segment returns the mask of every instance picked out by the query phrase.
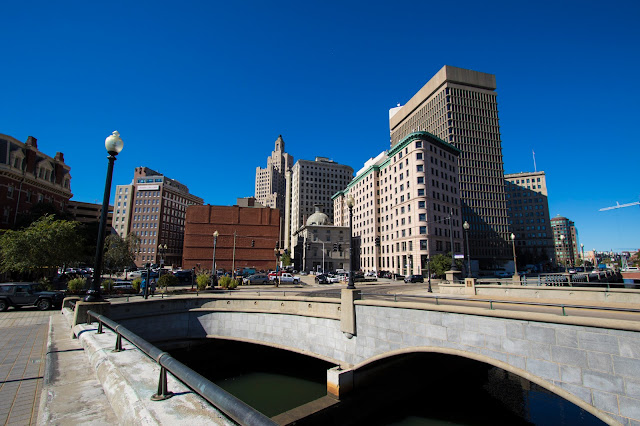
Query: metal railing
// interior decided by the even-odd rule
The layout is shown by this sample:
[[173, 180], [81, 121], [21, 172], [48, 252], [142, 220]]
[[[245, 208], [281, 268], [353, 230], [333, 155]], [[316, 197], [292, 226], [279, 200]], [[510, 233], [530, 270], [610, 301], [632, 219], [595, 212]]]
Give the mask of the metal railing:
[[103, 333], [103, 325], [112, 330], [117, 335], [114, 352], [122, 351], [122, 339], [125, 339], [147, 356], [157, 362], [160, 367], [160, 374], [157, 393], [150, 397], [152, 401], [160, 401], [170, 398], [174, 394], [167, 389], [167, 372], [171, 373], [175, 378], [184, 384], [221, 411], [234, 421], [242, 425], [276, 425], [271, 419], [224, 390], [203, 376], [183, 364], [166, 352], [161, 350], [116, 322], [89, 309], [87, 313], [90, 325], [93, 317], [98, 321], [98, 334]]

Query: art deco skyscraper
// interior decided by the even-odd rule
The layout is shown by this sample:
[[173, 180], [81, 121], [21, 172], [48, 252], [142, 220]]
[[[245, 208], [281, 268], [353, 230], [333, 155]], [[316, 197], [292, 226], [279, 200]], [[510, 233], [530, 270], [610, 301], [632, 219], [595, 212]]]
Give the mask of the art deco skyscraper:
[[504, 181], [504, 173], [494, 75], [444, 65], [404, 106], [399, 106], [390, 110], [390, 133], [392, 146], [414, 131], [427, 131], [450, 143], [461, 151], [459, 158], [460, 192], [462, 207], [462, 219], [470, 223], [469, 240], [471, 260], [479, 262], [480, 269], [492, 269], [510, 259], [509, 230]]
[[285, 209], [286, 181], [286, 173], [291, 170], [293, 163], [293, 156], [284, 152], [285, 146], [281, 134], [275, 142], [275, 148], [271, 155], [267, 160], [267, 168], [256, 167], [255, 194], [256, 200], [264, 206], [279, 209], [281, 217], [284, 217]]

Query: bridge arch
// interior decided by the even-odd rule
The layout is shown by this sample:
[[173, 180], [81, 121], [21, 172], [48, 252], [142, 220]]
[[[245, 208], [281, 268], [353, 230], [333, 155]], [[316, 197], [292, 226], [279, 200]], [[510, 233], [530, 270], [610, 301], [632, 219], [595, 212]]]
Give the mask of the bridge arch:
[[499, 368], [536, 384], [541, 387], [566, 400], [598, 418], [604, 422], [611, 423], [612, 419], [607, 414], [573, 394], [557, 386], [543, 378], [532, 374], [523, 369], [514, 366], [497, 359], [484, 355], [468, 351], [455, 349], [430, 346], [423, 346], [419, 347], [404, 348], [390, 351], [370, 358], [353, 366], [351, 370], [356, 374], [360, 370], [364, 369], [374, 364], [384, 362], [389, 359], [404, 355], [409, 355], [419, 353], [431, 353], [454, 356], [472, 360]]

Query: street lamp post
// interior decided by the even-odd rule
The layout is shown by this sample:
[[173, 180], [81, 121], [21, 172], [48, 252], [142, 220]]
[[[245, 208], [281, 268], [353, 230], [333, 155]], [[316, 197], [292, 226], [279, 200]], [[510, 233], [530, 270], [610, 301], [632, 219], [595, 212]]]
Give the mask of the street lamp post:
[[564, 243], [565, 237], [564, 235], [560, 235], [561, 244], [563, 260], [564, 265], [565, 273], [567, 273], [567, 254], [565, 250], [565, 245]]
[[586, 266], [584, 252], [584, 244], [580, 244], [581, 249], [582, 253], [582, 262], [583, 272], [586, 272]]
[[463, 227], [466, 239], [466, 246], [467, 266], [467, 277], [470, 277], [471, 275], [470, 253], [469, 250], [469, 241], [468, 232], [470, 228], [469, 222], [465, 221], [463, 225]]
[[455, 270], [455, 254], [453, 242], [453, 238], [452, 215], [449, 215], [450, 235], [451, 255], [451, 270]]
[[349, 279], [347, 289], [355, 289], [354, 281], [353, 260], [353, 229], [352, 225], [353, 209], [355, 202], [353, 195], [349, 195], [347, 199], [347, 205], [349, 209], [349, 254], [350, 258], [349, 261]]
[[162, 273], [165, 262], [165, 253], [168, 247], [167, 248], [166, 242], [165, 244], [161, 244], [157, 247], [160, 252], [161, 256], [160, 262], [160, 266], [158, 280], [159, 282]]
[[214, 239], [213, 252], [212, 270], [211, 279], [211, 284], [212, 288], [214, 287], [215, 279], [216, 276], [217, 278], [216, 261], [215, 262], [216, 253], [217, 239], [219, 235], [219, 233], [216, 229], [213, 234]]
[[430, 266], [430, 259], [428, 256], [427, 260], [428, 268], [428, 292], [431, 293], [432, 293], [431, 279]]
[[518, 275], [516, 258], [515, 243], [515, 238], [517, 237], [512, 232], [511, 237], [513, 249], [514, 267], [514, 276], [516, 276]]
[[100, 288], [101, 284], [101, 277], [106, 227], [114, 163], [116, 156], [120, 153], [123, 148], [123, 142], [118, 132], [115, 131], [105, 139], [105, 147], [108, 153], [108, 166], [101, 215], [99, 225], [93, 276], [91, 287], [87, 292], [85, 302], [97, 302], [102, 300]]

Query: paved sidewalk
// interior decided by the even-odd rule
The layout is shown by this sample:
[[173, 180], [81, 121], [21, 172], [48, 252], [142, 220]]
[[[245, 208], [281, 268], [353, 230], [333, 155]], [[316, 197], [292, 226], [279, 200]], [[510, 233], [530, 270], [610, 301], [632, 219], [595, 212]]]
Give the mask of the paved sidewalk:
[[37, 421], [37, 414], [45, 366], [45, 357], [50, 315], [59, 314], [59, 310], [41, 312], [33, 308], [23, 308], [0, 313], [0, 425], [35, 425]]

